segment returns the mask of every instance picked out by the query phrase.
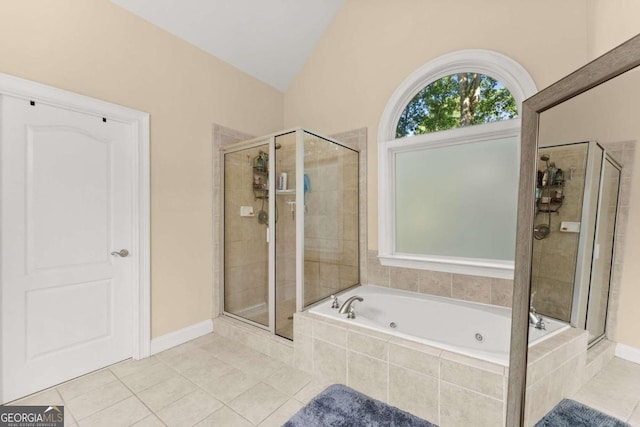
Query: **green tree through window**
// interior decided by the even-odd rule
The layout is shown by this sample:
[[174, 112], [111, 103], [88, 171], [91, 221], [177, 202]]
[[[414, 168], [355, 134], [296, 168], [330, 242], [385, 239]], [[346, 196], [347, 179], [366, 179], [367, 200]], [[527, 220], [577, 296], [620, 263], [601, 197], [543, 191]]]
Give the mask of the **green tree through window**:
[[477, 73], [457, 73], [440, 79], [424, 87], [409, 103], [401, 115], [396, 130], [396, 138], [491, 122], [514, 118], [518, 114], [516, 102], [510, 92], [498, 81], [486, 75]]

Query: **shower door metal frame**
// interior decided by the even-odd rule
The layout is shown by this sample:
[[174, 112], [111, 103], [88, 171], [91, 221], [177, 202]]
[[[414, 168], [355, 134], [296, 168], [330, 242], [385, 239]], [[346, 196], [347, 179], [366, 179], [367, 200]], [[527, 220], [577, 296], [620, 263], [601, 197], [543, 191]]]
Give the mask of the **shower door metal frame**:
[[596, 251], [597, 239], [601, 225], [600, 221], [602, 210], [602, 197], [604, 189], [605, 169], [605, 165], [608, 161], [611, 166], [618, 171], [618, 184], [616, 196], [616, 207], [615, 214], [613, 218], [614, 224], [614, 228], [611, 255], [611, 261], [609, 267], [609, 277], [607, 285], [607, 301], [605, 311], [603, 333], [589, 341], [588, 346], [591, 347], [606, 337], [606, 328], [608, 316], [610, 290], [613, 272], [613, 266], [615, 262], [616, 248], [615, 250], [616, 231], [618, 223], [617, 213], [618, 215], [622, 173], [622, 165], [615, 159], [602, 147], [598, 144], [603, 150], [603, 154], [601, 163], [597, 206], [592, 255], [590, 267], [590, 278], [587, 291], [587, 303], [584, 308], [583, 319], [584, 324], [583, 329], [586, 329], [589, 312], [589, 302], [592, 296], [591, 291], [593, 281], [594, 265], [594, 256]]
[[[585, 186], [583, 192], [583, 199], [579, 241], [571, 311], [571, 325], [578, 328], [586, 329], [586, 324], [593, 271], [593, 260], [596, 242], [600, 224], [600, 217], [604, 175], [604, 166], [607, 161], [622, 174], [621, 164], [609, 154], [605, 148], [596, 141], [588, 141], [588, 149], [585, 179]], [[598, 188], [594, 190], [592, 186], [595, 171], [592, 163], [599, 165], [599, 175], [597, 181]], [[595, 196], [595, 213], [591, 215], [589, 207], [593, 201]], [[589, 345], [593, 345], [603, 338], [607, 333], [591, 341]], [[612, 264], [615, 259], [615, 244], [613, 245]], [[621, 186], [619, 182], [617, 200], [619, 200]], [[616, 216], [615, 220], [617, 225], [617, 212], [618, 208], [616, 204]], [[597, 154], [601, 158], [594, 158]], [[593, 229], [593, 233], [586, 232]], [[609, 282], [609, 288], [611, 283], [611, 276]]]
[[[222, 207], [221, 235], [220, 239], [221, 249], [220, 288], [220, 312], [224, 315], [268, 331], [272, 334], [276, 335], [276, 258], [276, 181], [275, 177], [276, 167], [276, 150], [275, 145], [277, 137], [295, 132], [296, 151], [295, 155], [296, 171], [295, 181], [296, 185], [295, 201], [297, 214], [295, 219], [296, 261], [296, 312], [301, 312], [306, 308], [304, 301], [304, 246], [305, 208], [304, 179], [305, 169], [304, 165], [305, 153], [304, 139], [305, 133], [357, 153], [358, 159], [361, 154], [359, 148], [324, 135], [298, 127], [236, 143], [222, 148], [222, 169], [220, 173], [220, 202]], [[269, 168], [268, 208], [270, 213], [268, 223], [268, 298], [267, 302], [269, 313], [267, 326], [229, 312], [225, 310], [224, 300], [225, 278], [224, 260], [225, 256], [225, 245], [226, 211], [224, 202], [225, 196], [225, 154], [237, 152], [268, 144]], [[360, 242], [358, 238], [358, 265], [360, 265]], [[360, 220], [357, 227], [360, 229]], [[363, 190], [359, 188], [358, 193]]]
[[[588, 299], [588, 290], [590, 285], [591, 267], [591, 261], [593, 257], [593, 249], [595, 234], [587, 233], [587, 230], [595, 229], [597, 222], [597, 208], [600, 188], [595, 193], [592, 187], [596, 164], [602, 164], [604, 149], [595, 141], [586, 141], [581, 143], [555, 145], [555, 147], [587, 143], [587, 157], [585, 165], [585, 170], [580, 229], [576, 259], [576, 264], [571, 306], [570, 325], [584, 330], [587, 318], [580, 313], [586, 313], [586, 306]], [[592, 213], [590, 207], [595, 196], [596, 212]], [[593, 156], [601, 155], [600, 159]], [[598, 186], [600, 186], [600, 179], [598, 179]]]
[[[276, 269], [276, 188], [275, 169], [275, 142], [277, 137], [296, 132], [296, 137], [296, 188], [301, 190], [296, 191], [296, 206], [303, 206], [301, 215], [296, 215], [296, 313], [304, 310], [304, 193], [303, 189], [304, 175], [304, 133], [306, 132], [342, 146], [345, 145], [325, 136], [318, 135], [301, 128], [295, 128], [237, 143], [222, 149], [221, 194], [221, 201], [223, 208], [221, 239], [222, 254], [220, 279], [220, 312], [224, 315], [268, 331], [275, 336], [276, 322], [275, 318]], [[224, 300], [225, 279], [224, 274], [226, 211], [224, 203], [224, 174], [225, 163], [224, 158], [225, 154], [241, 151], [263, 145], [268, 144], [269, 162], [269, 187], [268, 192], [271, 196], [268, 200], [268, 208], [270, 213], [268, 223], [268, 320], [268, 325], [266, 326], [230, 312], [225, 309]]]
[[[270, 174], [275, 163], [273, 157], [275, 150], [275, 135], [260, 137], [237, 143], [221, 149], [222, 155], [222, 167], [220, 173], [221, 190], [220, 195], [220, 201], [222, 208], [222, 214], [220, 242], [221, 246], [220, 291], [220, 312], [224, 315], [249, 324], [275, 334], [275, 317], [273, 306], [275, 289], [274, 285], [275, 273], [275, 263], [273, 255], [275, 252], [275, 215], [269, 215], [269, 219], [267, 232], [268, 244], [268, 294], [267, 303], [269, 318], [267, 326], [230, 312], [225, 309], [225, 268], [226, 246], [225, 242], [226, 228], [226, 218], [227, 212], [225, 202], [225, 178], [226, 162], [225, 156], [228, 154], [242, 151], [261, 146], [268, 145], [269, 157], [269, 166]], [[269, 194], [274, 194], [275, 183], [273, 179], [269, 175]], [[275, 212], [271, 209], [275, 207], [274, 197], [269, 197], [269, 212]]]

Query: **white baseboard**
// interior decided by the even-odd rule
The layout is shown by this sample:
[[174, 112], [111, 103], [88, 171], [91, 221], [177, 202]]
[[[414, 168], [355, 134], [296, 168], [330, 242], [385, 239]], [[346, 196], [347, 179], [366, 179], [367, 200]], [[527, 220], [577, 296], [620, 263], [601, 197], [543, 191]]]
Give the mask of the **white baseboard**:
[[212, 320], [207, 320], [202, 322], [189, 326], [180, 330], [169, 333], [151, 340], [150, 352], [152, 355], [187, 342], [191, 340], [207, 334], [213, 332], [213, 324]]
[[640, 348], [633, 347], [626, 345], [617, 343], [615, 351], [615, 356], [628, 361], [640, 364]]

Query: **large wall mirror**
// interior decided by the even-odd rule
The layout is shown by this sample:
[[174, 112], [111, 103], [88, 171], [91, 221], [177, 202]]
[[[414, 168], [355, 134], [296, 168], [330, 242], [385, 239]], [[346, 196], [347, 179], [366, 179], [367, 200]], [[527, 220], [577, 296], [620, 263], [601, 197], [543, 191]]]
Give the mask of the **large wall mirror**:
[[[624, 262], [633, 262], [625, 252], [633, 230], [637, 225], [629, 215], [633, 181], [637, 143], [640, 139], [640, 68], [640, 35], [630, 40], [525, 101], [522, 116], [522, 136], [514, 294], [507, 415], [506, 426], [533, 425], [563, 398], [570, 397], [595, 375], [602, 364], [593, 363], [598, 357], [613, 356], [613, 342], [626, 335], [637, 334], [637, 326], [633, 316], [621, 316], [621, 298], [632, 298], [635, 291], [627, 291], [632, 281], [622, 273]], [[567, 326], [534, 346], [528, 345], [528, 337], [547, 324], [558, 322]]]

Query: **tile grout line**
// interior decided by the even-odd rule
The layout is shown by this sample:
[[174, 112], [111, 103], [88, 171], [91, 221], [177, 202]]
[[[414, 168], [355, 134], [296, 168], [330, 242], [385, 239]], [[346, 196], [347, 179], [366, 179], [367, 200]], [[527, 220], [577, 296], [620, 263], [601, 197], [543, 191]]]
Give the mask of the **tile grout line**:
[[[114, 373], [112, 371], [112, 373], [123, 386], [128, 389], [137, 400], [145, 407], [149, 410], [151, 414], [155, 416], [163, 425], [167, 426], [167, 424], [141, 399], [140, 398], [137, 393], [136, 393], [126, 384]], [[138, 420], [134, 423], [130, 425], [132, 425], [143, 420], [148, 417], [148, 415], [139, 420]], [[159, 359], [159, 363], [163, 363], [162, 360]], [[142, 391], [146, 390], [145, 388], [144, 390], [140, 390]]]

